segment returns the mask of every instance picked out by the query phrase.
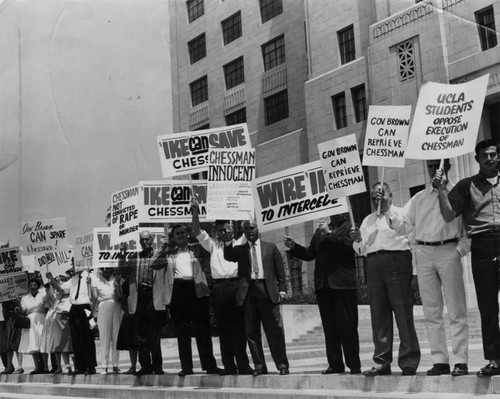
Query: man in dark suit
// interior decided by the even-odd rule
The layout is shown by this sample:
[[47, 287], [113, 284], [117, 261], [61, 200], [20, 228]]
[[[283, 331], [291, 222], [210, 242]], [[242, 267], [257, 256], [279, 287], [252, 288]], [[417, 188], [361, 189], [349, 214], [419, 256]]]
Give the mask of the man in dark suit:
[[345, 369], [343, 355], [351, 374], [360, 374], [361, 370], [358, 328], [357, 285], [355, 255], [349, 235], [351, 225], [347, 214], [331, 216], [331, 226], [322, 220], [312, 239], [308, 248], [295, 243], [293, 238], [285, 236], [285, 246], [289, 247], [291, 255], [303, 260], [309, 261], [315, 259], [314, 283], [319, 309], [324, 331], [327, 357], [329, 367], [322, 372], [324, 374], [343, 373]]
[[245, 321], [245, 328], [249, 347], [255, 366], [254, 376], [268, 373], [262, 345], [261, 330], [261, 322], [264, 329], [272, 356], [280, 375], [289, 374], [289, 363], [287, 359], [283, 325], [278, 303], [286, 296], [285, 272], [281, 255], [275, 244], [260, 240], [257, 226], [254, 221], [245, 221], [242, 226], [247, 243], [233, 247], [231, 237], [225, 237], [226, 244], [224, 251], [224, 258], [229, 261], [238, 262], [238, 288], [236, 292], [236, 302], [238, 306], [243, 306]]

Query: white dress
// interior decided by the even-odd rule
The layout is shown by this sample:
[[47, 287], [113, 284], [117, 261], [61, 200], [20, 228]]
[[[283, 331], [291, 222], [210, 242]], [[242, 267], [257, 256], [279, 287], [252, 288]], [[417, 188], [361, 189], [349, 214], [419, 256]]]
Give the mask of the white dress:
[[22, 330], [18, 352], [23, 353], [31, 353], [40, 351], [41, 339], [46, 315], [45, 302], [45, 290], [40, 290], [35, 297], [30, 293], [22, 297], [21, 302], [21, 307], [27, 314], [31, 322], [31, 328]]

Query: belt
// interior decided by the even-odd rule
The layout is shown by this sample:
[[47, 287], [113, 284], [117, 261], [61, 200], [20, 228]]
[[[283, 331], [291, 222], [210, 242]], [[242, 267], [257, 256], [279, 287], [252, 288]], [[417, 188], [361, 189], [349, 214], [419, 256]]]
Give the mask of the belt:
[[195, 280], [192, 278], [176, 278], [175, 277], [174, 282], [192, 282]]
[[222, 283], [233, 282], [239, 280], [235, 277], [233, 278], [221, 278], [213, 279], [213, 282], [216, 283]]
[[453, 239], [449, 239], [441, 241], [430, 242], [422, 241], [418, 240], [416, 241], [418, 245], [431, 246], [438, 246], [450, 243], [456, 243], [458, 242], [458, 238], [451, 238]]
[[152, 286], [144, 285], [140, 284], [142, 285], [139, 285], [139, 290], [144, 291], [152, 290], [153, 288]]
[[410, 250], [378, 250], [380, 251], [376, 251], [368, 253], [367, 256], [376, 255], [386, 254], [390, 254], [403, 253], [408, 251]]
[[260, 283], [265, 282], [265, 279], [251, 279], [250, 281], [253, 283]]

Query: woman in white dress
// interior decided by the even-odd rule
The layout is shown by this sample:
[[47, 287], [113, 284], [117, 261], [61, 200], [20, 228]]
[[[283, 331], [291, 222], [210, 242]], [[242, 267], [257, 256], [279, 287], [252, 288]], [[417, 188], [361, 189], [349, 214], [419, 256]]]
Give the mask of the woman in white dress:
[[123, 312], [122, 311], [121, 302], [116, 298], [117, 283], [113, 268], [100, 268], [97, 276], [92, 275], [91, 287], [93, 296], [98, 300], [98, 310], [97, 321], [99, 332], [101, 365], [103, 374], [108, 373], [110, 352], [111, 352], [112, 370], [113, 373], [118, 373], [119, 352], [117, 349], [117, 341], [119, 329]]
[[47, 308], [45, 301], [45, 290], [40, 290], [41, 284], [37, 278], [31, 278], [29, 281], [29, 293], [22, 297], [21, 302], [21, 310], [27, 315], [30, 320], [31, 324], [30, 328], [22, 330], [18, 352], [25, 354], [32, 354], [35, 368], [30, 374], [37, 374], [48, 373], [48, 367], [47, 362], [48, 358], [47, 354], [40, 354], [41, 339]]
[[47, 273], [47, 277], [49, 284], [47, 291], [47, 298], [52, 298], [46, 302], [51, 304], [46, 316], [41, 343], [41, 353], [54, 353], [56, 358], [56, 364], [54, 374], [63, 374], [63, 368], [62, 359], [64, 362], [64, 369], [65, 373], [70, 373], [71, 369], [69, 355], [72, 351], [72, 345], [68, 320], [69, 320], [69, 310], [71, 306], [69, 295], [69, 290], [65, 291], [61, 289], [58, 281], [55, 281], [51, 273]]

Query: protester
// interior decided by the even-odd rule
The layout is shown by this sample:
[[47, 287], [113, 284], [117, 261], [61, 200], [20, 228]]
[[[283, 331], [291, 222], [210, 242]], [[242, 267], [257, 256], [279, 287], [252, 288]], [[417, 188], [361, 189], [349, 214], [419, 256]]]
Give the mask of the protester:
[[40, 353], [41, 345], [41, 339], [47, 310], [46, 299], [46, 293], [44, 289], [40, 290], [41, 285], [40, 281], [36, 276], [29, 279], [29, 293], [22, 297], [20, 306], [22, 311], [30, 320], [30, 327], [22, 329], [21, 337], [18, 352], [25, 354], [32, 354], [33, 360], [35, 367], [31, 374], [41, 374], [49, 372], [47, 362], [48, 358], [47, 354]]
[[129, 287], [129, 283], [128, 279], [120, 278], [121, 286], [121, 299], [120, 301], [123, 314], [117, 338], [117, 350], [125, 350], [129, 352], [130, 367], [122, 374], [135, 374], [137, 370], [137, 344], [136, 340], [137, 336], [135, 329], [134, 316], [129, 313], [128, 308]]
[[246, 340], [243, 311], [241, 307], [236, 306], [236, 291], [238, 287], [237, 278], [237, 263], [226, 261], [224, 257], [224, 243], [222, 239], [232, 228], [230, 221], [220, 220], [215, 220], [215, 238], [210, 237], [206, 231], [201, 229], [199, 218], [199, 208], [197, 200], [193, 198], [192, 202], [193, 222], [193, 229], [197, 239], [206, 251], [210, 252], [210, 265], [213, 284], [212, 297], [215, 316], [219, 333], [219, 339], [222, 362], [225, 368], [220, 375], [252, 374], [254, 370], [250, 367], [246, 349]]
[[152, 267], [154, 252], [152, 246], [152, 236], [149, 231], [145, 230], [140, 233], [140, 240], [141, 252], [131, 254], [126, 260], [126, 243], [120, 243], [120, 254], [118, 266], [118, 271], [121, 276], [129, 281], [128, 311], [133, 317], [135, 337], [141, 369], [137, 371], [135, 375], [160, 374], [165, 374], [162, 368], [161, 337], [162, 328], [166, 317], [166, 313], [163, 292], [154, 288], [156, 275]]
[[16, 370], [14, 368], [13, 362], [14, 352], [17, 352], [19, 346], [21, 334], [21, 329], [13, 327], [16, 315], [14, 309], [20, 305], [18, 300], [11, 300], [2, 303], [3, 316], [4, 320], [0, 323], [0, 353], [2, 353], [2, 360], [5, 361], [5, 369], [1, 374], [12, 374], [16, 372], [16, 374], [21, 374], [25, 371], [21, 367]]
[[413, 317], [413, 305], [414, 299], [413, 290], [416, 286], [416, 276], [412, 276], [412, 258], [409, 241], [406, 236], [398, 234], [390, 228], [391, 220], [391, 215], [395, 214], [402, 218], [402, 209], [392, 205], [392, 194], [387, 184], [376, 183], [372, 187], [370, 192], [372, 204], [376, 209], [380, 202], [380, 213], [374, 212], [367, 216], [363, 221], [360, 228], [355, 227], [351, 229], [350, 237], [354, 241], [353, 248], [361, 255], [366, 255], [367, 287], [370, 307], [373, 337], [375, 348], [373, 359], [377, 365], [371, 369], [364, 372], [365, 376], [374, 376], [391, 374], [391, 369], [393, 342], [393, 312], [396, 322], [401, 342], [399, 347], [398, 364], [404, 376], [415, 375], [420, 361], [420, 350]]
[[55, 354], [55, 362], [52, 363], [55, 367], [54, 374], [61, 374], [64, 372], [68, 374], [72, 372], [69, 356], [73, 351], [69, 323], [69, 313], [71, 306], [69, 295], [69, 290], [64, 291], [60, 289], [60, 284], [54, 284], [55, 280], [51, 273], [47, 273], [47, 277], [49, 285], [47, 292], [51, 299], [51, 305], [46, 315], [42, 339], [41, 351], [47, 353]]
[[97, 319], [97, 323], [99, 331], [101, 367], [102, 367], [102, 374], [108, 374], [110, 352], [111, 352], [112, 372], [117, 373], [120, 371], [118, 367], [119, 361], [119, 352], [117, 349], [117, 340], [122, 314], [121, 304], [117, 299], [116, 294], [117, 288], [117, 278], [112, 268], [100, 268], [97, 276], [92, 276], [91, 288], [93, 295], [97, 300], [98, 304]]
[[77, 273], [67, 281], [60, 284], [54, 279], [51, 280], [56, 289], [69, 292], [71, 306], [69, 312], [69, 324], [74, 356], [74, 369], [71, 374], [75, 375], [80, 374], [92, 375], [96, 373], [96, 350], [93, 329], [93, 311], [90, 286], [91, 283], [90, 270], [84, 270]]
[[322, 374], [344, 373], [345, 369], [343, 358], [344, 353], [346, 366], [350, 368], [350, 374], [361, 374], [359, 351], [357, 292], [357, 283], [355, 259], [355, 254], [352, 245], [352, 241], [349, 236], [351, 225], [346, 214], [331, 216], [331, 226], [322, 220], [308, 247], [304, 247], [296, 243], [293, 238], [285, 235], [285, 245], [289, 248], [292, 256], [308, 261], [316, 259], [314, 274], [314, 283], [322, 324], [324, 329], [328, 368], [323, 370]]
[[468, 374], [468, 332], [466, 300], [461, 257], [469, 253], [470, 241], [464, 235], [462, 221], [458, 218], [446, 223], [442, 215], [438, 185], [442, 185], [447, 192], [454, 186], [449, 181], [447, 173], [451, 166], [448, 158], [444, 162], [444, 170], [438, 181], [433, 180], [440, 167], [440, 160], [427, 160], [427, 166], [429, 175], [432, 181], [431, 185], [411, 198], [404, 208], [403, 219], [399, 219], [397, 213], [392, 216], [392, 226], [400, 235], [413, 233], [415, 262], [417, 269], [418, 282], [433, 365], [431, 369], [427, 371], [427, 375], [435, 375], [450, 374], [449, 355], [446, 340], [446, 331], [443, 317], [444, 299], [450, 320], [450, 326], [452, 349], [456, 363], [451, 374], [456, 377]]
[[238, 263], [238, 288], [236, 292], [236, 302], [238, 306], [243, 306], [246, 334], [248, 343], [255, 367], [254, 376], [268, 373], [262, 345], [261, 323], [265, 331], [272, 357], [280, 375], [289, 375], [289, 363], [287, 358], [283, 324], [279, 307], [279, 302], [286, 297], [286, 283], [282, 257], [275, 244], [260, 240], [259, 232], [255, 221], [245, 221], [242, 225], [247, 242], [242, 245], [233, 246], [232, 237], [225, 237], [224, 256], [226, 260]]
[[460, 180], [448, 194], [443, 171], [436, 173], [435, 181], [438, 186], [444, 219], [450, 221], [461, 215], [468, 235], [471, 239], [471, 250], [472, 270], [481, 322], [484, 358], [489, 361], [487, 365], [479, 370], [477, 375], [481, 377], [489, 377], [500, 374], [500, 338], [498, 293], [500, 286], [499, 278], [500, 254], [500, 190], [498, 169], [500, 148], [494, 140], [486, 139], [477, 143], [475, 149], [475, 159], [479, 166], [479, 171], [476, 175]]
[[193, 362], [191, 344], [191, 329], [195, 337], [202, 369], [208, 374], [219, 374], [222, 370], [218, 368], [213, 353], [213, 347], [210, 330], [209, 311], [209, 290], [205, 273], [201, 266], [201, 258], [209, 256], [199, 243], [189, 243], [186, 228], [180, 224], [172, 226], [171, 237], [172, 245], [164, 244], [157, 253], [153, 266], [157, 270], [166, 269], [165, 299], [170, 311], [177, 339], [181, 368], [178, 375], [183, 376], [193, 374]]

